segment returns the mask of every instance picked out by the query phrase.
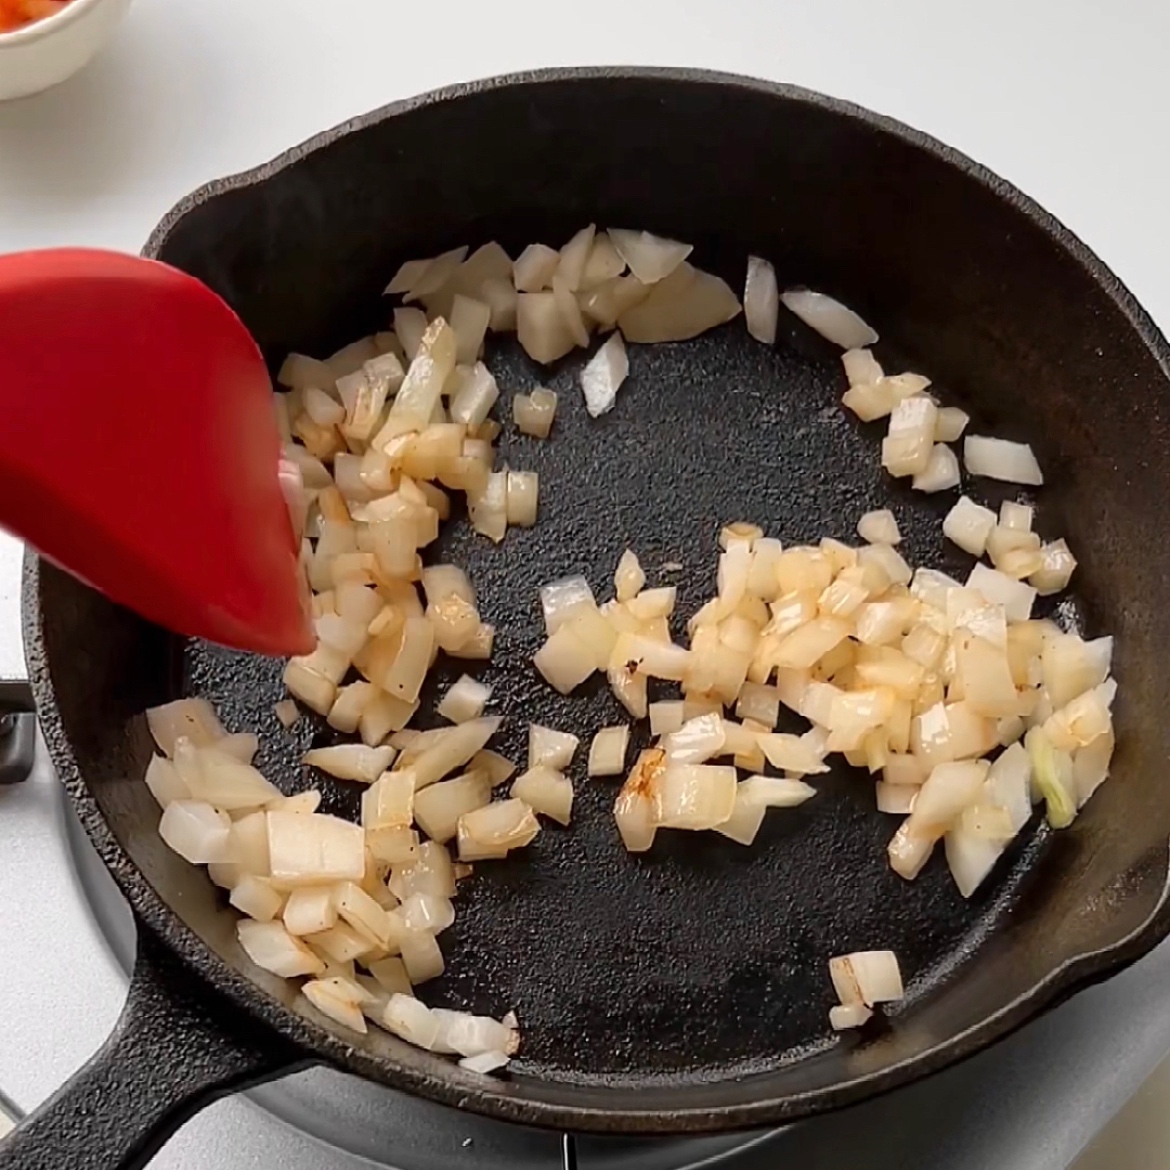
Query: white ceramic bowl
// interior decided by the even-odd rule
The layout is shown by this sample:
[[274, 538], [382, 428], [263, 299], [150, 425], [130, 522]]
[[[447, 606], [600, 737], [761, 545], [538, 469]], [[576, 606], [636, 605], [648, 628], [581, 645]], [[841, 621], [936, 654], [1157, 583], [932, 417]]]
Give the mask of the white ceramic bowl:
[[57, 14], [12, 32], [0, 33], [0, 100], [21, 97], [42, 91], [68, 78], [84, 66], [104, 45], [129, 6], [132, 0], [75, 0]]

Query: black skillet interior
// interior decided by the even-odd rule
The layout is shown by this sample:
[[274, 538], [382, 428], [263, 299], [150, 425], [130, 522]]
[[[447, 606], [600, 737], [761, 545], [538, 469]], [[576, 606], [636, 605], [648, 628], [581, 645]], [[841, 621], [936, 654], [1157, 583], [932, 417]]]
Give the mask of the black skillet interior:
[[[361, 120], [252, 175], [209, 188], [176, 210], [152, 240], [151, 253], [202, 278], [235, 307], [275, 364], [290, 348], [322, 356], [388, 320], [380, 290], [400, 260], [462, 243], [561, 243], [582, 224], [645, 227], [696, 243], [695, 260], [739, 287], [749, 251], [771, 258], [784, 285], [803, 283], [837, 294], [877, 325], [885, 365], [923, 371], [986, 432], [1032, 441], [1051, 482], [1038, 494], [1040, 530], [1067, 536], [1081, 560], [1075, 599], [1056, 607], [1061, 621], [1116, 636], [1121, 748], [1114, 776], [1067, 834], [1029, 827], [981, 892], [965, 903], [937, 859], [909, 886], [888, 870], [883, 849], [897, 822], [874, 811], [870, 779], [843, 766], [818, 783], [818, 797], [798, 810], [773, 813], [750, 850], [711, 835], [663, 834], [649, 856], [624, 853], [609, 813], [616, 786], [575, 773], [578, 808], [571, 828], [549, 827], [522, 857], [478, 868], [447, 943], [448, 973], [425, 994], [434, 1003], [521, 1016], [526, 1048], [512, 1078], [481, 1085], [384, 1035], [337, 1039], [281, 981], [256, 977], [233, 941], [233, 916], [206, 879], [160, 846], [156, 807], [139, 780], [150, 752], [141, 709], [183, 691], [211, 697], [231, 728], [261, 731], [261, 766], [287, 792], [322, 783], [297, 763], [304, 746], [332, 738], [317, 719], [284, 731], [273, 716], [281, 665], [170, 639], [49, 568], [40, 572], [41, 644], [30, 647], [51, 748], [89, 829], [139, 910], [212, 981], [315, 1052], [360, 1073], [508, 1117], [575, 1128], [671, 1131], [762, 1123], [844, 1103], [941, 1066], [989, 1042], [1073, 987], [1146, 950], [1161, 934], [1170, 805], [1161, 791], [1170, 735], [1158, 699], [1170, 690], [1168, 610], [1161, 598], [1170, 551], [1157, 537], [1170, 487], [1165, 343], [1128, 295], [1077, 241], [1022, 197], [949, 150], [872, 115], [796, 90], [711, 76], [600, 71], [491, 82]], [[740, 320], [689, 344], [631, 348], [631, 375], [612, 414], [590, 421], [574, 384], [579, 357], [542, 372], [508, 342], [490, 350], [505, 397], [544, 383], [561, 393], [554, 437], [546, 444], [505, 431], [502, 460], [541, 472], [541, 523], [494, 546], [452, 522], [430, 555], [466, 564], [499, 635], [494, 660], [481, 671], [506, 722], [502, 749], [519, 760], [530, 720], [574, 731], [583, 738], [624, 716], [599, 681], [564, 700], [539, 681], [528, 661], [540, 641], [538, 585], [580, 571], [603, 593], [622, 548], [636, 548], [654, 583], [678, 583], [683, 616], [713, 590], [719, 524], [750, 519], [788, 542], [854, 538], [857, 517], [872, 506], [894, 507], [910, 560], [965, 574], [970, 560], [943, 544], [938, 523], [955, 494], [925, 499], [891, 483], [878, 468], [879, 427], [861, 427], [838, 406], [844, 380], [834, 350], [786, 316], [774, 349], [749, 340]], [[893, 947], [911, 984], [907, 1001], [861, 1034], [832, 1037], [827, 958], [868, 947]], [[354, 787], [325, 781], [327, 810], [354, 812]], [[432, 697], [463, 668], [443, 663]], [[994, 503], [1006, 494], [967, 484]]]

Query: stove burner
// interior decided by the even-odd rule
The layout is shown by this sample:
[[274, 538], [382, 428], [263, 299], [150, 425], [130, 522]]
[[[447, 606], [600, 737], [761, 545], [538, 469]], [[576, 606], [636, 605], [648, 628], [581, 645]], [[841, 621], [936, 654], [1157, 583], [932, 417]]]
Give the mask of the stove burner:
[[27, 682], [20, 680], [0, 680], [0, 785], [17, 783], [26, 779], [33, 768], [36, 740], [36, 724], [33, 700]]
[[[409, 1170], [595, 1170], [694, 1170], [718, 1165], [731, 1169], [734, 1162], [772, 1136], [772, 1131], [682, 1139], [644, 1139], [583, 1137], [519, 1127], [461, 1112], [322, 1067], [300, 1073], [248, 1092], [249, 1099], [293, 1128], [349, 1154], [365, 1158], [377, 1166]], [[91, 845], [60, 788], [69, 854], [90, 912], [128, 980], [135, 952], [135, 927], [129, 908]]]

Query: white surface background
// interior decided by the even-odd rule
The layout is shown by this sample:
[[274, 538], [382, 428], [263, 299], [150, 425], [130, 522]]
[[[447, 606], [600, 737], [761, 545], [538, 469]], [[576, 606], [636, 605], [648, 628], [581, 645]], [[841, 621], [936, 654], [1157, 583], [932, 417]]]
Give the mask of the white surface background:
[[[1162, 226], [1170, 198], [1170, 154], [1162, 145], [1163, 116], [1170, 107], [1170, 71], [1164, 67], [1164, 47], [1170, 39], [1170, 6], [1151, 0], [986, 0], [978, 6], [928, 0], [600, 0], [586, 7], [520, 0], [410, 4], [392, 0], [138, 0], [111, 49], [83, 74], [48, 95], [0, 107], [0, 251], [70, 243], [139, 249], [157, 220], [182, 195], [210, 178], [255, 164], [316, 131], [390, 100], [443, 84], [520, 68], [585, 63], [688, 64], [789, 80], [860, 102], [933, 133], [1012, 180], [1067, 223], [1112, 266], [1163, 326], [1170, 324], [1170, 234]], [[0, 544], [0, 675], [16, 665], [16, 548]], [[1148, 1159], [1124, 1164], [1153, 1167], [1170, 1161], [1147, 1148]]]

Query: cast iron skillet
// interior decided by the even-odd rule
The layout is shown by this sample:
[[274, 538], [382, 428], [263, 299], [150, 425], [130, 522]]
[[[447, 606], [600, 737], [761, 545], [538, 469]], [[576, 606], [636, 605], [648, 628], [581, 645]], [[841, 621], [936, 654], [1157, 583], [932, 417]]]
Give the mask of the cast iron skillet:
[[[386, 322], [380, 288], [401, 259], [496, 237], [512, 250], [536, 238], [558, 244], [584, 223], [646, 227], [696, 243], [696, 259], [739, 286], [749, 251], [772, 258], [784, 284], [803, 283], [838, 295], [879, 326], [886, 367], [923, 370], [986, 431], [1031, 440], [1051, 480], [1040, 495], [1041, 530], [1066, 535], [1081, 559], [1076, 596], [1055, 608], [1061, 622], [1117, 635], [1119, 745], [1114, 776], [1068, 832], [1053, 836], [1033, 822], [972, 900], [960, 899], [937, 857], [911, 886], [889, 872], [883, 848], [896, 823], [874, 812], [869, 779], [841, 767], [803, 809], [773, 814], [751, 850], [710, 835], [666, 835], [648, 856], [626, 856], [611, 822], [612, 786], [582, 779], [574, 827], [548, 830], [522, 858], [479, 869], [448, 945], [449, 973], [426, 992], [433, 1002], [521, 1016], [525, 1053], [509, 1078], [479, 1079], [377, 1031], [363, 1040], [328, 1025], [286, 983], [251, 969], [234, 940], [234, 915], [206, 877], [160, 845], [157, 807], [140, 780], [151, 750], [142, 710], [184, 692], [212, 697], [231, 728], [261, 731], [261, 766], [289, 792], [320, 781], [297, 765], [305, 743], [328, 735], [309, 719], [284, 734], [273, 716], [281, 666], [175, 640], [51, 568], [30, 562], [25, 593], [28, 656], [46, 742], [88, 833], [135, 909], [141, 928], [139, 961], [126, 1013], [104, 1051], [0, 1150], [0, 1167], [139, 1167], [183, 1119], [218, 1094], [316, 1061], [500, 1119], [577, 1131], [674, 1135], [777, 1123], [852, 1103], [954, 1063], [1147, 951], [1170, 930], [1166, 893], [1170, 805], [1163, 788], [1170, 733], [1160, 704], [1170, 689], [1169, 545], [1160, 538], [1170, 486], [1167, 344], [1124, 288], [1084, 246], [1026, 198], [964, 157], [889, 120], [804, 90], [688, 72], [599, 69], [525, 75], [473, 84], [390, 107], [327, 133], [255, 172], [206, 187], [167, 216], [146, 251], [202, 278], [233, 304], [274, 363], [292, 348], [320, 355]], [[538, 643], [537, 585], [580, 570], [601, 590], [627, 543], [652, 567], [679, 560], [682, 614], [712, 588], [718, 524], [753, 519], [789, 542], [850, 535], [862, 511], [889, 502], [899, 513], [910, 559], [965, 573], [965, 557], [943, 546], [937, 521], [953, 500], [913, 498], [878, 470], [878, 428], [860, 427], [838, 407], [844, 381], [833, 349], [786, 317], [775, 348], [750, 341], [741, 320], [687, 345], [633, 349], [631, 377], [611, 415], [588, 421], [572, 381], [578, 358], [547, 375], [505, 344], [492, 357], [507, 395], [546, 380], [562, 391], [562, 411], [547, 445], [507, 434], [502, 458], [542, 473], [542, 522], [496, 547], [452, 523], [436, 553], [466, 563], [501, 637], [488, 676], [514, 754], [531, 719], [588, 734], [622, 716], [601, 683], [566, 701], [538, 681], [527, 661]], [[861, 1033], [834, 1038], [827, 1028], [829, 955], [891, 945], [910, 983], [906, 1002]], [[353, 810], [353, 786], [329, 785], [326, 808]]]

